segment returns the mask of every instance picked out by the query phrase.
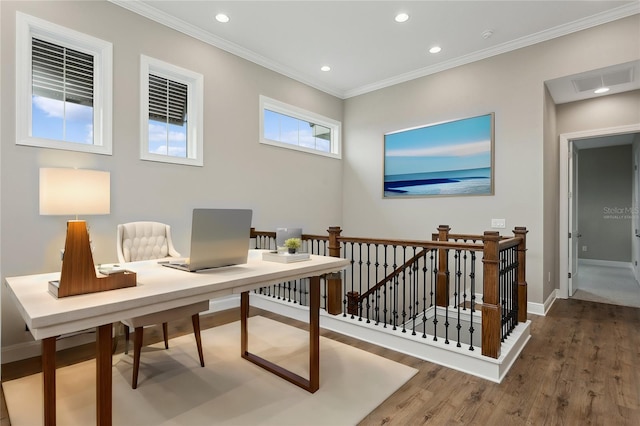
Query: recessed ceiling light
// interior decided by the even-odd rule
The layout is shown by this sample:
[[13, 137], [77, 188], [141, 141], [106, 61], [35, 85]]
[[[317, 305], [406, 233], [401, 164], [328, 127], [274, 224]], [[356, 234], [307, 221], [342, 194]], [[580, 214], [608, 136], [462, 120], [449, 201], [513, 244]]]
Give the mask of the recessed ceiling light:
[[326, 65], [325, 65], [320, 68], [321, 70], [322, 71], [327, 72], [331, 70], [331, 67]]
[[400, 13], [396, 15], [395, 20], [396, 22], [401, 23], [405, 22], [409, 19], [409, 15], [405, 13]]
[[433, 54], [438, 53], [442, 50], [440, 46], [434, 46], [429, 49], [429, 52]]
[[216, 15], [215, 18], [218, 22], [225, 23], [229, 22], [230, 18], [225, 14], [224, 13], [220, 13]]
[[610, 89], [607, 87], [602, 87], [597, 89], [593, 92], [596, 94], [600, 94], [608, 92]]

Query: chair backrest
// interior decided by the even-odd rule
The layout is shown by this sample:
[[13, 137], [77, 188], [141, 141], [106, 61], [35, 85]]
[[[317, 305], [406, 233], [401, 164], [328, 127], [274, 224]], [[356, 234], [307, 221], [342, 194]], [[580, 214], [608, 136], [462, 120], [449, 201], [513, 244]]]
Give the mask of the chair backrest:
[[117, 247], [118, 261], [122, 263], [170, 257], [180, 257], [180, 255], [175, 249], [172, 242], [170, 226], [159, 222], [142, 221], [122, 224], [119, 224], [117, 228], [117, 238], [116, 243]]

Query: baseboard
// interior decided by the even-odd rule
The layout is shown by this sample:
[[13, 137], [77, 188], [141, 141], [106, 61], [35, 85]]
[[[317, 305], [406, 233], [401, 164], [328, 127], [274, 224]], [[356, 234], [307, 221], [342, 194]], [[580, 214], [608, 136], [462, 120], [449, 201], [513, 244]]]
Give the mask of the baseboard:
[[527, 313], [542, 316], [546, 316], [546, 314], [549, 310], [557, 298], [557, 294], [558, 290], [554, 289], [544, 302], [543, 304], [531, 302], [527, 302]]
[[[41, 355], [41, 341], [31, 341], [8, 346], [2, 348], [1, 359], [2, 364], [9, 363], [39, 356]], [[56, 343], [56, 350], [62, 350], [90, 343], [95, 342], [95, 331], [87, 331], [87, 332], [60, 339]], [[233, 295], [227, 297], [214, 299], [210, 300], [209, 309], [201, 314], [211, 313], [236, 308], [240, 306], [240, 295]]]
[[[334, 316], [320, 311], [320, 327], [329, 330], [434, 363], [488, 380], [499, 384], [507, 373], [530, 338], [530, 330], [531, 320], [517, 325], [503, 345], [500, 358], [496, 359], [482, 356], [480, 346], [473, 352], [465, 348], [458, 349], [444, 343], [444, 339], [433, 340], [429, 339], [425, 340], [420, 336], [413, 336], [408, 333], [404, 334], [400, 331], [392, 331], [364, 322], [352, 321], [343, 319], [342, 315]], [[303, 306], [286, 304], [263, 295], [257, 295], [249, 300], [252, 306], [268, 310], [304, 322], [308, 322], [308, 308]]]
[[629, 268], [633, 270], [633, 266], [632, 262], [614, 261], [607, 260], [589, 259], [579, 259], [579, 264], [610, 267], [625, 268]]

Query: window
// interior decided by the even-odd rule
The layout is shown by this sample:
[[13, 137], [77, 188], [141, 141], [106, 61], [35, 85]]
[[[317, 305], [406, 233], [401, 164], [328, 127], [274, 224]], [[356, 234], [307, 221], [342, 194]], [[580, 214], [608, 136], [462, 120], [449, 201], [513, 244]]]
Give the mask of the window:
[[141, 159], [155, 161], [198, 166], [203, 166], [203, 76], [178, 67], [143, 55], [141, 59], [141, 89], [142, 93]]
[[111, 130], [112, 44], [102, 40], [17, 12], [16, 61], [16, 124], [17, 144], [41, 147], [89, 152], [110, 155], [112, 151]]
[[260, 95], [260, 129], [261, 133], [260, 142], [266, 144], [337, 158], [341, 158], [340, 142], [341, 128], [340, 122], [316, 114]]

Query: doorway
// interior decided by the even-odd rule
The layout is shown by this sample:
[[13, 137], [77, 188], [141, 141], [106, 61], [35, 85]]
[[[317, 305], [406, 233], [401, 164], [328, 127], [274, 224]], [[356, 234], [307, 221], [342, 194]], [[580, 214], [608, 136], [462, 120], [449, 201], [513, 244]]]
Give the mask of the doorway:
[[[589, 250], [589, 246], [580, 242], [582, 232], [579, 228], [580, 219], [577, 172], [581, 150], [632, 143], [635, 134], [640, 133], [640, 124], [627, 126], [566, 134], [560, 135], [560, 219], [559, 223], [560, 245], [559, 289], [556, 294], [559, 298], [577, 297], [606, 303], [623, 304], [636, 303], [640, 308], [640, 286], [636, 277], [637, 263], [640, 263], [640, 237], [635, 237], [639, 232], [631, 232], [638, 230], [638, 215], [630, 205], [622, 206], [633, 219], [633, 224], [627, 231], [627, 237], [631, 238], [632, 254], [628, 262], [614, 262], [580, 261], [580, 253], [584, 250]], [[633, 172], [632, 206], [638, 206], [638, 193], [640, 186], [637, 167]], [[638, 148], [632, 144], [634, 165], [638, 165]], [[598, 290], [586, 296], [589, 288]], [[625, 288], [632, 292], [625, 295]], [[633, 301], [636, 294], [639, 300]], [[602, 216], [607, 212], [599, 211]]]

